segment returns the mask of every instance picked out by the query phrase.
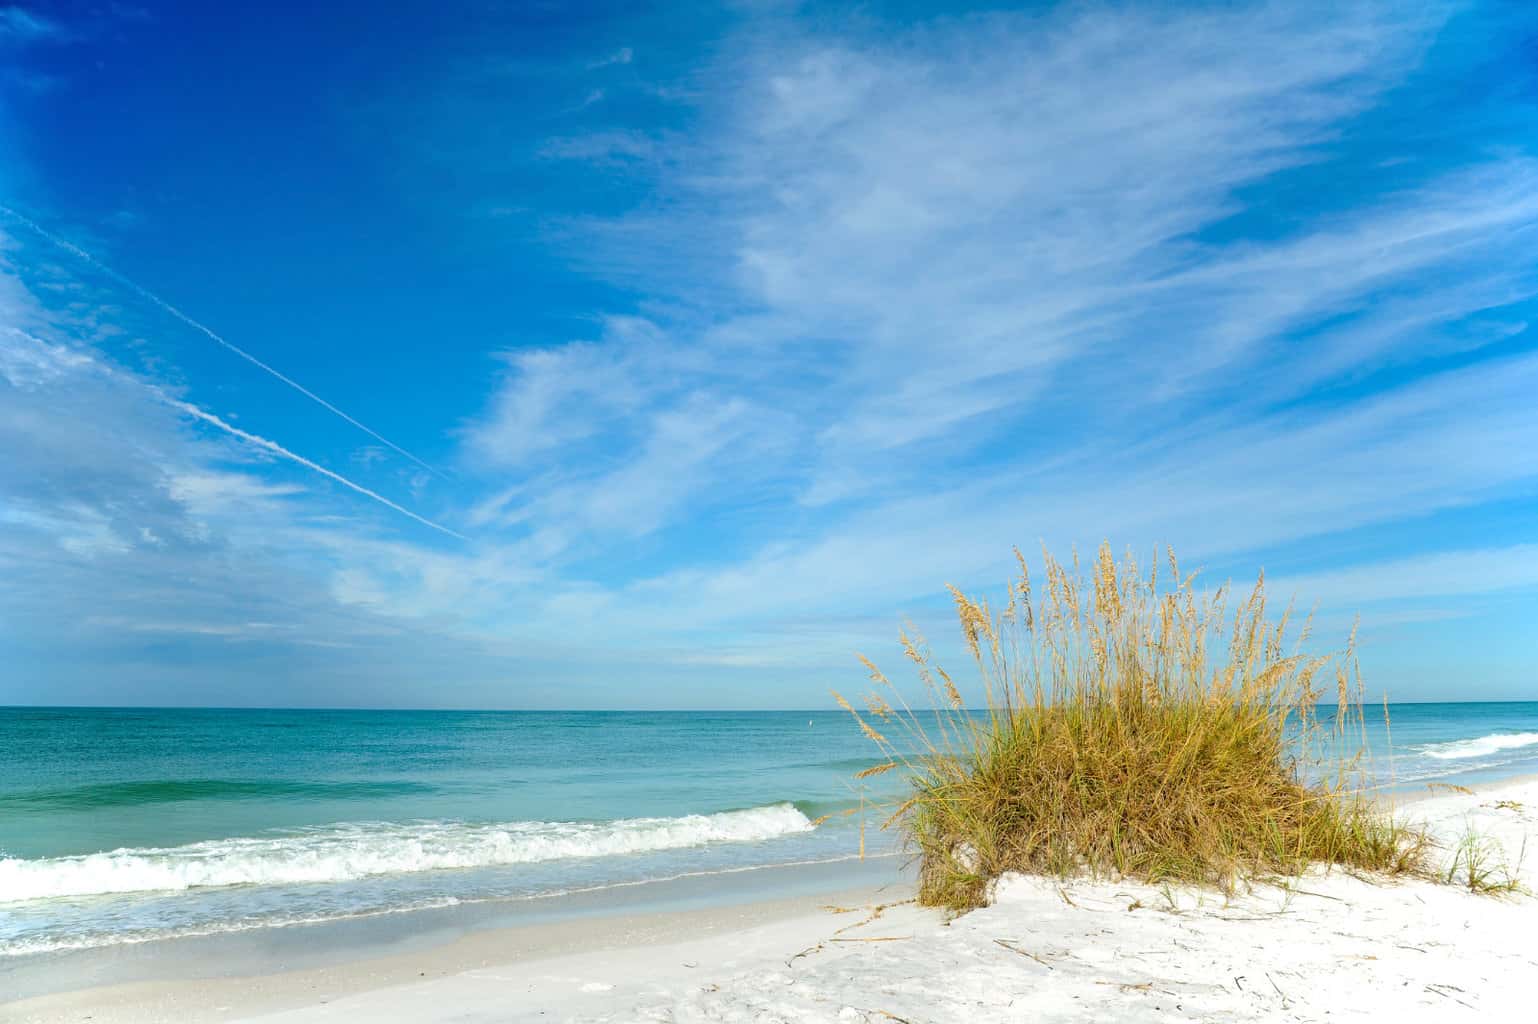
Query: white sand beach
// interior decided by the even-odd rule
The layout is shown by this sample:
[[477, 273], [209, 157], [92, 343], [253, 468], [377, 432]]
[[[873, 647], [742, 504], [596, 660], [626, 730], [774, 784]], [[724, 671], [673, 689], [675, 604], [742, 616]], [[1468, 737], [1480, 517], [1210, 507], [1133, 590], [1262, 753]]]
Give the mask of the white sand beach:
[[[1531, 896], [1491, 897], [1425, 881], [1373, 883], [1338, 872], [1317, 872], [1289, 888], [1261, 886], [1234, 900], [1209, 891], [1098, 881], [1059, 886], [1043, 879], [1002, 879], [992, 906], [955, 919], [905, 902], [901, 886], [840, 894], [847, 906], [810, 896], [710, 909], [575, 920], [465, 935], [438, 947], [302, 970], [250, 977], [142, 982], [43, 996], [0, 1007], [5, 1021], [261, 1021], [267, 1024], [355, 1021], [779, 1021], [794, 1022], [1101, 1021], [1525, 1020], [1538, 987], [1538, 901]], [[1481, 787], [1472, 795], [1446, 790], [1405, 804], [1402, 811], [1428, 824], [1449, 846], [1470, 827], [1499, 844], [1530, 890], [1538, 887], [1534, 857], [1518, 864], [1527, 839], [1538, 835], [1538, 781], [1527, 779]]]

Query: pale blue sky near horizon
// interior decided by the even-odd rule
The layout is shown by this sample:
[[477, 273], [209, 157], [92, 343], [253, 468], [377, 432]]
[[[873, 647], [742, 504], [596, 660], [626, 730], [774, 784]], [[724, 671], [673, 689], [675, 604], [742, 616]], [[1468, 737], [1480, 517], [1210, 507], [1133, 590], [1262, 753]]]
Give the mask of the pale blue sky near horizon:
[[1538, 10], [1506, 2], [952, 5], [742, 2], [721, 5], [346, 3], [0, 3], [0, 705], [809, 708], [864, 681], [855, 650], [897, 669], [896, 631], [910, 619], [959, 667], [945, 585], [997, 589], [1023, 551], [1172, 546], [1209, 580], [1268, 578], [1273, 596], [1320, 608], [1316, 640], [1343, 640], [1358, 615], [1366, 685], [1394, 700], [1538, 699]]

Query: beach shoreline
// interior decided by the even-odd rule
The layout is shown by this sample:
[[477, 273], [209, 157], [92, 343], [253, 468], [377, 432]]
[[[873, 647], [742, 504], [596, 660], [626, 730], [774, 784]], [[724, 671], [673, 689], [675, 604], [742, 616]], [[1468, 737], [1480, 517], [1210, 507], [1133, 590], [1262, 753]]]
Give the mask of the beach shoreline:
[[[613, 964], [621, 953], [628, 963], [648, 949], [668, 949], [688, 943], [716, 944], [730, 940], [750, 946], [773, 945], [790, 936], [815, 937], [828, 914], [822, 907], [845, 903], [863, 907], [888, 895], [880, 886], [692, 909], [580, 917], [465, 932], [441, 942], [406, 941], [404, 950], [369, 956], [345, 956], [335, 963], [267, 974], [215, 974], [211, 976], [126, 982], [37, 996], [0, 1006], [0, 1019], [21, 1021], [104, 1020], [139, 1022], [244, 1020], [295, 1010], [319, 1010], [352, 998], [373, 999], [392, 989], [433, 980], [448, 980], [453, 988], [473, 983], [471, 972], [524, 970], [543, 964], [565, 964], [563, 971], [577, 970], [585, 962]], [[590, 971], [595, 980], [584, 984], [603, 985], [598, 972]], [[590, 995], [609, 989], [582, 989], [578, 993]], [[168, 945], [198, 940], [166, 940]]]
[[[888, 873], [885, 883], [836, 888], [834, 875], [799, 866], [808, 876], [800, 892], [757, 900], [752, 882], [662, 904], [594, 904], [559, 920], [400, 935], [386, 943], [331, 950], [331, 962], [266, 971], [233, 972], [206, 943], [186, 938], [137, 951], [142, 963], [162, 965], [158, 978], [54, 991], [0, 1005], [6, 1021], [267, 1021], [284, 1024], [331, 1020], [889, 1020], [1009, 1019], [1009, 1005], [1028, 998], [1044, 1020], [1203, 1019], [1307, 1020], [1325, 1008], [1341, 1019], [1376, 1017], [1386, 1000], [1412, 1019], [1499, 1019], [1521, 992], [1538, 990], [1538, 961], [1521, 947], [1538, 920], [1538, 902], [1527, 896], [1497, 898], [1423, 881], [1365, 882], [1339, 871], [1317, 872], [1288, 890], [1265, 886], [1227, 901], [1217, 893], [1101, 881], [1003, 880], [993, 906], [948, 922], [941, 913], [913, 906], [896, 857], [865, 863]], [[1515, 861], [1528, 835], [1538, 836], [1538, 781], [1530, 776], [1481, 785], [1470, 793], [1440, 790], [1395, 801], [1449, 845], [1469, 826], [1502, 845], [1530, 891], [1538, 886], [1531, 863]], [[165, 977], [176, 941], [206, 976]], [[1242, 955], [1258, 956], [1247, 985]]]
[[[47, 1019], [87, 992], [100, 993], [122, 1013], [141, 995], [162, 986], [177, 992], [178, 1004], [197, 1008], [202, 1002], [191, 990], [245, 980], [303, 978], [336, 992], [418, 978], [422, 961], [433, 963], [440, 974], [480, 964], [546, 958], [576, 951], [611, 948], [605, 932], [620, 927], [655, 936], [711, 933], [813, 913], [821, 905], [880, 899], [890, 887], [906, 885], [899, 854], [877, 853], [863, 859], [853, 855], [838, 860], [770, 865], [724, 872], [705, 872], [522, 898], [493, 898], [454, 905], [333, 919], [295, 925], [235, 929], [199, 935], [179, 935], [136, 942], [0, 957], [0, 1021], [23, 1006]], [[123, 993], [128, 1003], [118, 1002], [110, 993]], [[274, 990], [263, 982], [255, 990]]]

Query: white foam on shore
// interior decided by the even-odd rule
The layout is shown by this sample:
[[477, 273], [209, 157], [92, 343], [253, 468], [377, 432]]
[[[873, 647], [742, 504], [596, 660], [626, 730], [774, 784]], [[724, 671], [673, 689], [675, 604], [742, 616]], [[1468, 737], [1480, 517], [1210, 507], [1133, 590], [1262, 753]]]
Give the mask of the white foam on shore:
[[51, 934], [13, 940], [0, 939], [0, 959], [38, 953], [81, 950], [118, 945], [133, 945], [175, 939], [210, 937], [230, 933], [406, 914], [449, 907], [497, 902], [529, 902], [663, 884], [689, 879], [720, 877], [777, 869], [809, 867], [847, 862], [896, 858], [903, 855], [892, 851], [736, 866], [670, 874], [512, 896], [494, 895], [467, 898], [439, 897], [390, 907], [292, 916], [281, 915], [221, 920], [199, 927], [150, 927], [128, 931]]
[[720, 843], [761, 841], [811, 831], [810, 819], [789, 803], [750, 809], [670, 818], [641, 818], [602, 822], [512, 822], [487, 824], [444, 821], [340, 824], [269, 836], [220, 839], [171, 848], [129, 849], [67, 857], [0, 860], [0, 903], [124, 893], [177, 891], [203, 887], [340, 882], [386, 874], [485, 867], [652, 852]]
[[1452, 760], [1488, 756], [1506, 750], [1538, 745], [1538, 733], [1496, 733], [1472, 739], [1424, 745], [1419, 751], [1427, 756], [1441, 760]]

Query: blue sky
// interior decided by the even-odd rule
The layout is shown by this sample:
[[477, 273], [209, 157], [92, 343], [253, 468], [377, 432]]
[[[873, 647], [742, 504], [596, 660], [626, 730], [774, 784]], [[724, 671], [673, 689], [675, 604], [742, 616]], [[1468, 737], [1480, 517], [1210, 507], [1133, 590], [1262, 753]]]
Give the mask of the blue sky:
[[540, 707], [823, 707], [828, 686], [858, 687], [857, 649], [892, 663], [896, 630], [909, 618], [954, 656], [944, 583], [984, 590], [1008, 577], [1012, 549], [1172, 546], [1213, 581], [1266, 571], [1274, 592], [1320, 608], [1317, 635], [1343, 638], [1359, 613], [1368, 688], [1397, 699], [1538, 697], [1538, 108], [1537, 17], [1510, 3], [1195, 5], [1111, 3], [948, 9], [912, 4], [699, 6], [345, 3], [282, 11], [269, 4], [100, 4], [0, 5], [0, 618], [0, 702]]

